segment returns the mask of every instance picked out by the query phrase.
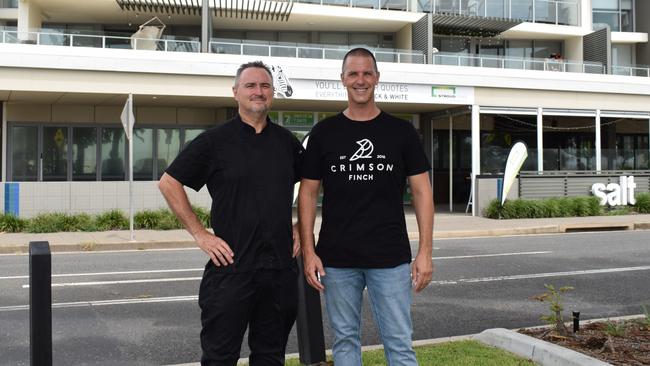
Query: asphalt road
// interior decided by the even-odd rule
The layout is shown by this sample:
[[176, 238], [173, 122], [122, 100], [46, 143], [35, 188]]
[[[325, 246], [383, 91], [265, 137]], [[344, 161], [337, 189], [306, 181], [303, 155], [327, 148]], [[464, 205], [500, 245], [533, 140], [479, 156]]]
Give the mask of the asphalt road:
[[[532, 295], [543, 293], [545, 283], [576, 288], [566, 296], [566, 310], [580, 310], [583, 319], [639, 314], [642, 304], [650, 305], [650, 231], [636, 231], [446, 240], [435, 240], [434, 263], [436, 268], [433, 281], [427, 289], [416, 295], [413, 310], [415, 340], [476, 333], [488, 328], [499, 327], [511, 328], [538, 325], [547, 305], [530, 299]], [[165, 365], [199, 361], [200, 356], [198, 337], [200, 326], [196, 297], [205, 256], [198, 250], [168, 250], [162, 251], [96, 252], [53, 254], [53, 336], [55, 365]], [[24, 255], [1, 255], [0, 260], [0, 365], [29, 365], [28, 257]], [[364, 306], [363, 345], [380, 343], [366, 302]], [[297, 352], [295, 331], [290, 337], [288, 353]], [[326, 347], [331, 348], [331, 333], [325, 325]], [[242, 357], [249, 352], [244, 344]]]

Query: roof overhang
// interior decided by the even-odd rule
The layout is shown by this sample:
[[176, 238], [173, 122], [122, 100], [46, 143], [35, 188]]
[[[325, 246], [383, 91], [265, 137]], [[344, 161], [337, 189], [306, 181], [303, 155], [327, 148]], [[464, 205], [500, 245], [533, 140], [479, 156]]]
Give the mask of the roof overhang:
[[[246, 19], [251, 18], [263, 20], [284, 21], [288, 20], [293, 6], [293, 0], [208, 0], [209, 6], [215, 16]], [[202, 0], [115, 0], [123, 11], [134, 11], [141, 12], [192, 15], [200, 16], [202, 8]]]
[[437, 13], [431, 15], [433, 33], [443, 35], [461, 35], [469, 37], [494, 37], [522, 23], [522, 20], [499, 18], [472, 16], [453, 14]]

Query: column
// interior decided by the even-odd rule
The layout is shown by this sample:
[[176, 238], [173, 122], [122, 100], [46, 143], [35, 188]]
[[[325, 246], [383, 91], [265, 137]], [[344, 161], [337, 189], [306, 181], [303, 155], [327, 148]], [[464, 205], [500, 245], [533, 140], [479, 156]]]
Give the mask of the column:
[[537, 110], [537, 163], [538, 169], [537, 167], [538, 173], [544, 171], [543, 163], [543, 110], [540, 106]]
[[472, 105], [471, 124], [472, 132], [471, 130], [472, 142], [472, 173], [471, 180], [472, 210], [472, 216], [475, 216], [479, 214], [476, 209], [476, 194], [475, 190], [476, 186], [476, 176], [480, 174], [480, 109], [478, 105]]
[[28, 0], [21, 0], [18, 4], [18, 17], [17, 24], [18, 38], [21, 42], [28, 43], [36, 42], [37, 38], [36, 34], [28, 34], [28, 32], [39, 32], [42, 25], [42, 15], [40, 7], [32, 1]]
[[596, 167], [596, 171], [600, 173], [602, 166], [601, 155], [601, 124], [600, 109], [597, 109], [595, 119], [595, 140]]

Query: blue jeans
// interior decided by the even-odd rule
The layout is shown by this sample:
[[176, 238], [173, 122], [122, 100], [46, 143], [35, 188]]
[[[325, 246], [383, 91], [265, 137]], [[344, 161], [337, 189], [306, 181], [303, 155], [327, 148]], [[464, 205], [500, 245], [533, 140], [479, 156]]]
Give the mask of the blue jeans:
[[326, 276], [320, 278], [325, 288], [324, 295], [329, 322], [335, 336], [333, 348], [334, 364], [338, 366], [361, 366], [361, 351], [360, 330], [363, 289], [367, 287], [374, 319], [379, 331], [384, 348], [385, 357], [389, 366], [413, 366], [418, 364], [412, 346], [412, 326], [410, 309], [412, 301], [410, 270], [410, 264], [405, 264], [392, 268], [370, 269], [325, 267]]

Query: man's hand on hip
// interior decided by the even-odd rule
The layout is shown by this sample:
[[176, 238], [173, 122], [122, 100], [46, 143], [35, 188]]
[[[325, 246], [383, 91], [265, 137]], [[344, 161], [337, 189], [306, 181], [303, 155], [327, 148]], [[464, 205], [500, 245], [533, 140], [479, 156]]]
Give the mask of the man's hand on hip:
[[431, 256], [423, 252], [419, 252], [411, 265], [411, 274], [413, 283], [414, 291], [419, 292], [426, 288], [432, 279], [433, 265]]
[[204, 230], [193, 236], [198, 245], [211, 259], [214, 264], [219, 267], [229, 265], [233, 263], [234, 253], [226, 242], [220, 238], [206, 230]]

